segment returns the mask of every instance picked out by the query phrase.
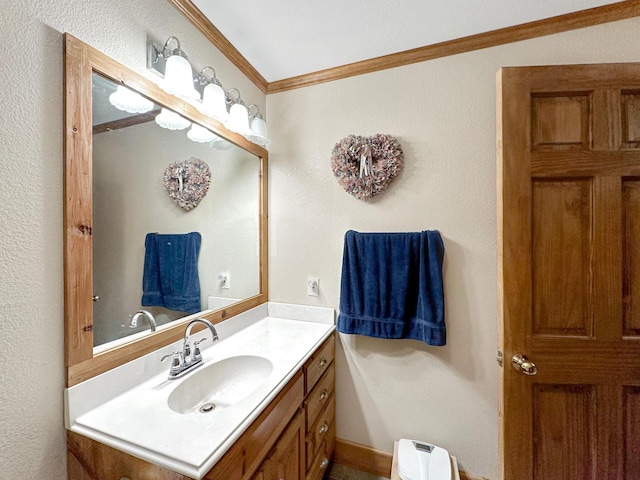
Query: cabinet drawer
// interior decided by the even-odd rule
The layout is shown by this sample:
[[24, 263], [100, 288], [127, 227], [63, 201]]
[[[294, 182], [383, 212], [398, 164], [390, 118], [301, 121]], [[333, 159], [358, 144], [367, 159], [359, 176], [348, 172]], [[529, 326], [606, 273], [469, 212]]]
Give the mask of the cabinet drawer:
[[307, 472], [306, 480], [321, 480], [326, 472], [330, 462], [335, 443], [335, 427], [331, 427], [318, 452]]
[[334, 391], [335, 385], [335, 365], [332, 363], [320, 380], [306, 399], [304, 404], [306, 415], [306, 432], [308, 432], [322, 410], [327, 404]]
[[305, 383], [305, 395], [311, 391], [313, 387], [334, 360], [335, 340], [335, 335], [331, 335], [325, 342], [304, 365]]
[[322, 443], [331, 431], [335, 430], [335, 399], [332, 395], [326, 407], [318, 417], [317, 421], [313, 424], [306, 438], [306, 449], [307, 469], [311, 466], [310, 463], [315, 457]]

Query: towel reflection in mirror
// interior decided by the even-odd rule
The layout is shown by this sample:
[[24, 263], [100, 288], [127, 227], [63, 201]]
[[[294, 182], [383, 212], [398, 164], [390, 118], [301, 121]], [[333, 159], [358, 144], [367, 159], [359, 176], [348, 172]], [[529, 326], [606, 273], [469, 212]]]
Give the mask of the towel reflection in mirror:
[[202, 310], [200, 286], [198, 271], [198, 258], [201, 242], [201, 235], [197, 231], [185, 234], [170, 234], [150, 233], [146, 235], [143, 281], [143, 293], [141, 302], [143, 306], [161, 306], [169, 309], [190, 313], [196, 313]]

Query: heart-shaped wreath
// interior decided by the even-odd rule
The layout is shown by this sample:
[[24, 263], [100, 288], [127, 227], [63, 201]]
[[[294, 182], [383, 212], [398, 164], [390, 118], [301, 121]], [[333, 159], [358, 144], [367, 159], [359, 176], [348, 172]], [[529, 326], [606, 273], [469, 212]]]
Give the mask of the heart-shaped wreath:
[[399, 174], [403, 167], [404, 155], [398, 140], [394, 136], [383, 134], [377, 134], [371, 137], [351, 135], [344, 138], [334, 146], [331, 158], [331, 165], [334, 174], [345, 191], [362, 200], [366, 200], [377, 195], [385, 190], [394, 178]]
[[163, 179], [165, 188], [169, 195], [176, 204], [187, 211], [191, 210], [197, 206], [206, 194], [209, 188], [211, 179], [211, 175], [209, 167], [206, 162], [194, 157], [192, 157], [187, 160], [172, 162], [165, 170]]

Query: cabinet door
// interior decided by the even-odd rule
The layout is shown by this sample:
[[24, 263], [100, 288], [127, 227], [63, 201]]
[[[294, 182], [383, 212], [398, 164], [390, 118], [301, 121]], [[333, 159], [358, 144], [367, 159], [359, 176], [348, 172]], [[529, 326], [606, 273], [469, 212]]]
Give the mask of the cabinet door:
[[251, 480], [268, 480], [265, 475], [265, 471], [268, 470], [268, 459], [265, 463], [265, 466], [261, 469], [253, 476]]
[[262, 470], [264, 477], [259, 477], [254, 480], [302, 480], [304, 477], [302, 457], [304, 437], [304, 427], [303, 416], [300, 411], [293, 419], [276, 444]]

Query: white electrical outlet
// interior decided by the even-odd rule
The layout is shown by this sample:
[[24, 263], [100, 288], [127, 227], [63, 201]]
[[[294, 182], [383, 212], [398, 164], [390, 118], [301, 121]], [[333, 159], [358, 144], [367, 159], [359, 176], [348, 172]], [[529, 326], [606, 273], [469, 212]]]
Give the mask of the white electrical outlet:
[[319, 296], [319, 278], [317, 277], [308, 277], [307, 288], [307, 295], [310, 296], [315, 296], [315, 297]]
[[230, 276], [229, 272], [223, 272], [218, 275], [218, 278], [220, 289], [230, 289]]

